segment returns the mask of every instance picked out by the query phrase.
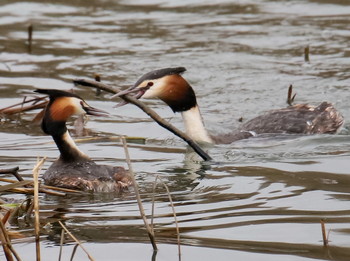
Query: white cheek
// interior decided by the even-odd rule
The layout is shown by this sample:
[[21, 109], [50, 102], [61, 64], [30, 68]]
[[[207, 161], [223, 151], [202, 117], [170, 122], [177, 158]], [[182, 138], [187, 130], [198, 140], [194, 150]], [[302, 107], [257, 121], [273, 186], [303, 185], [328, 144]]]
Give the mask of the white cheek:
[[81, 101], [80, 99], [73, 97], [72, 99], [72, 103], [75, 109], [74, 111], [74, 115], [79, 115], [84, 114], [86, 113], [84, 109], [82, 108]]
[[142, 97], [143, 98], [147, 98], [145, 99], [152, 98], [159, 98], [162, 92], [162, 82], [158, 80], [153, 80], [153, 86], [148, 89]]

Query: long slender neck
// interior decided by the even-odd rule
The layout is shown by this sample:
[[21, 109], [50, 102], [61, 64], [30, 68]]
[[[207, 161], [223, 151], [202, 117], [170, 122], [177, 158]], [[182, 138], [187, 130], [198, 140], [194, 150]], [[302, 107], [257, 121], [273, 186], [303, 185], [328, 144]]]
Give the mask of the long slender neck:
[[190, 109], [185, 111], [181, 112], [187, 134], [194, 140], [196, 141], [203, 142], [214, 143], [214, 142], [205, 128], [203, 121], [198, 105], [195, 106]]
[[89, 157], [81, 151], [79, 149], [70, 135], [67, 129], [66, 130], [63, 134], [52, 135], [53, 138], [60, 152], [60, 157], [59, 159], [64, 162], [73, 162], [84, 161], [89, 160]]

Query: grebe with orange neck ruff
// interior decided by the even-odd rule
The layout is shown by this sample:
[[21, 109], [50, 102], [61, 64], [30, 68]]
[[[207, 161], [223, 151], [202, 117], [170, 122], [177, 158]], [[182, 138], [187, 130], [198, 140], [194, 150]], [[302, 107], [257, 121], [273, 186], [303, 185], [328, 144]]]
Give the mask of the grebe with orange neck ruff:
[[248, 121], [232, 132], [224, 135], [212, 136], [206, 131], [203, 121], [197, 102], [195, 93], [190, 84], [180, 75], [187, 70], [183, 67], [177, 67], [155, 70], [145, 74], [130, 88], [114, 96], [121, 96], [127, 94], [135, 93], [135, 98], [157, 98], [163, 101], [175, 112], [181, 112], [187, 134], [193, 139], [198, 142], [219, 143], [231, 143], [237, 140], [248, 138], [260, 134], [278, 134], [282, 133], [289, 134], [319, 134], [324, 133], [333, 134], [337, 132], [343, 123], [343, 116], [335, 109], [333, 105], [327, 102], [322, 102], [319, 106], [314, 106], [306, 104], [299, 104], [280, 109], [272, 110]]
[[48, 168], [43, 177], [45, 184], [60, 187], [85, 191], [98, 192], [118, 192], [128, 187], [132, 183], [128, 173], [124, 168], [105, 165], [98, 165], [77, 147], [66, 126], [66, 121], [73, 115], [80, 115], [85, 114], [99, 116], [107, 115], [107, 113], [90, 106], [80, 97], [72, 93], [60, 90], [38, 89], [34, 92], [49, 95], [50, 100], [45, 110], [41, 126], [43, 131], [47, 134], [52, 136], [60, 152], [59, 158]]

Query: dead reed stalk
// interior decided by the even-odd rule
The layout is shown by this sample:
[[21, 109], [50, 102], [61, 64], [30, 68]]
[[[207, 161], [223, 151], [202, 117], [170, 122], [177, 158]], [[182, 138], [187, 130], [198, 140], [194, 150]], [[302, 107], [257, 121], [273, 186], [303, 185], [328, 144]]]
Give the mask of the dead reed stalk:
[[40, 249], [40, 234], [39, 205], [39, 173], [44, 162], [45, 162], [46, 158], [46, 157], [39, 161], [39, 158], [36, 165], [33, 169], [34, 190], [34, 203], [35, 223], [35, 231], [36, 251], [36, 260], [39, 261], [41, 260]]
[[78, 244], [87, 255], [90, 260], [93, 261], [94, 261], [94, 259], [88, 252], [78, 239], [65, 227], [61, 221], [58, 221], [58, 222], [67, 234]]
[[29, 24], [27, 29], [28, 33], [28, 51], [30, 54], [32, 49], [33, 29], [33, 25], [31, 24]]
[[296, 95], [296, 92], [293, 96], [293, 87], [291, 84], [288, 89], [287, 102], [288, 105], [292, 106], [293, 103]]
[[328, 242], [328, 237], [326, 232], [325, 223], [323, 219], [320, 220], [321, 226], [322, 236], [323, 240], [323, 244], [326, 248], [328, 246], [329, 240]]
[[154, 232], [150, 225], [149, 225], [142, 203], [141, 197], [140, 197], [138, 185], [133, 171], [129, 153], [128, 151], [127, 144], [125, 138], [126, 137], [121, 137], [121, 141], [122, 141], [126, 158], [127, 163], [128, 165], [129, 171], [131, 178], [135, 191], [136, 198], [138, 205], [141, 217], [142, 217], [145, 227], [151, 242], [154, 251], [158, 250], [155, 240]]
[[6, 237], [7, 232], [5, 227], [4, 226], [2, 219], [0, 222], [1, 223], [0, 225], [1, 227], [0, 240], [2, 244], [3, 250], [7, 261], [13, 261], [13, 257], [9, 247], [7, 239], [8, 235]]
[[154, 213], [155, 199], [154, 194], [155, 196], [155, 191], [157, 184], [158, 179], [159, 181], [165, 188], [166, 189], [169, 200], [172, 210], [174, 218], [176, 228], [177, 238], [178, 250], [179, 260], [181, 260], [181, 251], [180, 232], [175, 209], [171, 195], [168, 187], [162, 179], [158, 176], [156, 176], [156, 178], [154, 182], [153, 188], [152, 207], [152, 220], [151, 225], [153, 230], [153, 221]]
[[2, 243], [2, 244], [7, 261], [14, 261], [13, 257], [14, 255], [17, 261], [21, 261], [21, 259], [15, 250], [12, 246], [10, 239], [10, 238], [3, 222], [3, 220], [1, 220], [0, 223], [0, 240]]
[[309, 56], [310, 52], [310, 48], [308, 44], [304, 49], [304, 60], [305, 62], [310, 63], [310, 58]]
[[58, 261], [61, 261], [63, 247], [64, 239], [64, 231], [62, 228], [61, 232], [60, 247], [59, 256]]
[[[9, 179], [4, 178], [0, 178], [0, 181], [5, 182], [12, 184], [16, 184], [13, 186], [5, 185], [1, 186], [0, 191], [11, 191], [16, 193], [33, 194], [34, 194], [34, 189], [28, 186], [32, 186], [34, 182], [35, 181], [29, 181], [25, 180], [21, 181], [20, 182]], [[85, 192], [76, 190], [62, 188], [45, 185], [41, 185], [38, 191], [49, 195], [60, 196], [64, 196], [67, 194], [64, 192], [70, 193], [74, 193], [85, 194]], [[18, 188], [23, 185], [27, 186], [26, 188]], [[7, 186], [9, 187], [4, 187]]]

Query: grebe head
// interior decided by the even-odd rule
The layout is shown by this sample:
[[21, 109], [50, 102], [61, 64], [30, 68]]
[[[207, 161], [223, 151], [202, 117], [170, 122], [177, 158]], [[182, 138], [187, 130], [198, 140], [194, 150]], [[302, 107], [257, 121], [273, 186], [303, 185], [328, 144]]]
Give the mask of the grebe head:
[[142, 97], [145, 98], [158, 98], [165, 102], [174, 112], [180, 112], [189, 110], [197, 105], [195, 93], [189, 83], [180, 75], [187, 70], [183, 67], [177, 67], [175, 68], [166, 68], [152, 71], [143, 75], [132, 87], [117, 94], [112, 97], [114, 97], [134, 93], [134, 97], [138, 99]]
[[70, 116], [85, 114], [99, 116], [104, 116], [108, 115], [108, 113], [90, 106], [80, 97], [78, 95], [68, 92], [60, 90], [42, 89], [36, 89], [35, 92], [48, 95], [50, 100], [46, 108], [44, 117], [42, 123], [42, 128], [45, 133], [50, 135], [55, 134], [61, 134], [60, 131], [64, 132], [66, 128], [60, 128], [58, 127], [64, 125]]

